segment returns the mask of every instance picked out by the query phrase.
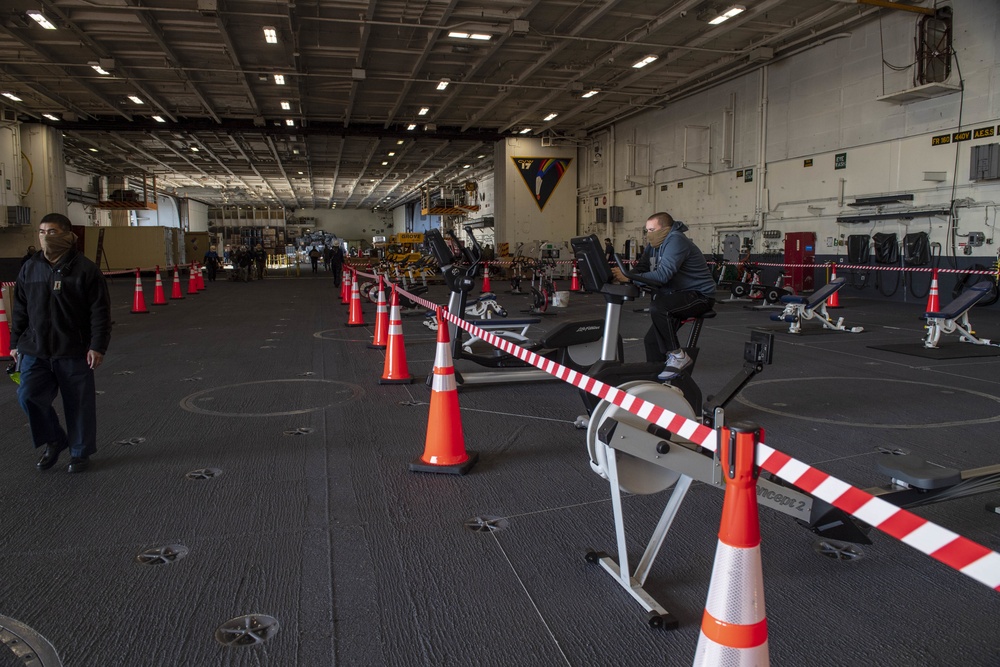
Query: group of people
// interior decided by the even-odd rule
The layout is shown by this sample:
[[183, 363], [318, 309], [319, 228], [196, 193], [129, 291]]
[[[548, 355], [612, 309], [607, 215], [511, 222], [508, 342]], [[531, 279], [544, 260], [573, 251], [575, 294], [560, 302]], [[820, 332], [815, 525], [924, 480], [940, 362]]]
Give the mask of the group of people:
[[[40, 251], [27, 253], [18, 274], [10, 327], [11, 355], [20, 373], [18, 402], [27, 416], [33, 445], [43, 451], [35, 466], [44, 471], [55, 466], [63, 450], [70, 449], [69, 473], [78, 473], [88, 469], [90, 458], [96, 451], [96, 395], [94, 373], [103, 362], [111, 337], [110, 301], [106, 281], [96, 264], [79, 252], [69, 218], [55, 213], [43, 216], [38, 227]], [[693, 362], [678, 342], [677, 329], [683, 319], [699, 316], [713, 308], [716, 286], [703, 253], [685, 234], [686, 226], [663, 211], [650, 215], [645, 224], [646, 246], [632, 277], [652, 290], [650, 314], [652, 324], [644, 339], [647, 360], [665, 363], [658, 379], [666, 382], [683, 372]], [[266, 256], [261, 245], [227, 250], [235, 267], [251, 280], [254, 272], [262, 279]], [[339, 244], [330, 244], [324, 260], [339, 287], [344, 257]], [[215, 245], [204, 256], [210, 280], [214, 280], [220, 261]], [[52, 405], [58, 393], [62, 395], [66, 426], [62, 426]], [[314, 272], [318, 271], [319, 250], [309, 252]], [[611, 269], [617, 281], [629, 280], [618, 268]]]
[[344, 253], [338, 240], [336, 238], [331, 242], [322, 247], [322, 250], [315, 244], [309, 247], [307, 254], [310, 260], [312, 273], [317, 274], [319, 271], [319, 261], [322, 259], [324, 266], [324, 270], [333, 272], [336, 287], [340, 287], [341, 276], [344, 260]]
[[[234, 271], [229, 275], [231, 280], [246, 282], [256, 279], [263, 280], [266, 274], [266, 266], [267, 254], [261, 244], [257, 244], [254, 248], [242, 245], [234, 249], [228, 247], [227, 252]], [[206, 255], [206, 269], [207, 267], [208, 255]], [[216, 263], [218, 259], [216, 255]]]

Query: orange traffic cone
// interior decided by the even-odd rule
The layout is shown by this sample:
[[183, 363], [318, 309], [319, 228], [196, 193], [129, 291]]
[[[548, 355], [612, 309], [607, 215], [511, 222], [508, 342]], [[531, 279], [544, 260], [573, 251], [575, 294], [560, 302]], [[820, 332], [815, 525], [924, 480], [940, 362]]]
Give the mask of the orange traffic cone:
[[433, 472], [464, 475], [478, 459], [478, 454], [466, 451], [460, 415], [457, 389], [447, 322], [444, 318], [442, 308], [437, 309], [438, 333], [424, 454], [409, 466], [410, 471]]
[[139, 268], [136, 268], [135, 277], [135, 286], [133, 304], [131, 313], [136, 314], [148, 314], [149, 312], [146, 306], [140, 277], [140, 272]]
[[193, 262], [190, 267], [189, 278], [187, 293], [189, 295], [198, 294], [198, 284], [196, 274], [196, 266]]
[[756, 446], [763, 432], [755, 425], [746, 423], [729, 428], [722, 427], [720, 434], [720, 459], [726, 487], [718, 543], [711, 581], [694, 662], [694, 667], [715, 667], [719, 665], [757, 665], [766, 667], [769, 663], [767, 624], [765, 611], [756, 484], [758, 473], [755, 463]]
[[577, 263], [574, 261], [571, 277], [570, 292], [577, 292], [581, 290], [581, 287], [577, 267]]
[[488, 265], [484, 264], [484, 272], [481, 290], [482, 293], [487, 293], [492, 291], [491, 286], [489, 271]]
[[10, 330], [5, 308], [5, 295], [7, 288], [3, 286], [0, 290], [0, 358], [7, 359], [11, 357], [10, 336]]
[[378, 384], [408, 384], [413, 383], [414, 379], [409, 372], [406, 358], [402, 327], [399, 298], [396, 286], [393, 283], [390, 312], [388, 322], [388, 334], [387, 351], [384, 363], [383, 374]]
[[155, 276], [154, 295], [153, 306], [163, 306], [168, 305], [166, 298], [158, 264], [155, 268]]
[[203, 291], [206, 290], [206, 286], [204, 276], [205, 267], [199, 264], [196, 264], [197, 270], [197, 286], [199, 291]]
[[[838, 292], [833, 292], [828, 298], [826, 304], [826, 308], [841, 308], [839, 300]], [[830, 283], [837, 279], [836, 270], [836, 264], [832, 264], [831, 269], [831, 274]]]
[[374, 349], [386, 349], [388, 339], [389, 319], [384, 287], [384, 279], [380, 276], [377, 296], [375, 328], [373, 340], [368, 347]]
[[175, 263], [171, 300], [185, 299], [181, 289], [181, 282], [179, 268]]
[[349, 314], [349, 319], [346, 325], [349, 327], [364, 326], [363, 314], [359, 288], [357, 277], [353, 275], [352, 280], [351, 296]]
[[938, 269], [934, 267], [932, 274], [932, 278], [925, 312], [929, 313], [936, 312], [940, 312], [938, 273]]
[[350, 296], [352, 281], [352, 275], [350, 271], [345, 269], [342, 280], [341, 293], [341, 303], [346, 305], [350, 303]]

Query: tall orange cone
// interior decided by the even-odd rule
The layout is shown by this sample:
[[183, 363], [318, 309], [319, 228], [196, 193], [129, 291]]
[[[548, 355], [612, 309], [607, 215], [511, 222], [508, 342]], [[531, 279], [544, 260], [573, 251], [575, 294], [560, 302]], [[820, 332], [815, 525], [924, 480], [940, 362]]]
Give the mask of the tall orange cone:
[[136, 314], [148, 314], [149, 312], [146, 306], [140, 276], [140, 269], [136, 267], [135, 276], [135, 286], [133, 304], [131, 313]]
[[375, 328], [373, 340], [368, 347], [374, 349], [386, 349], [388, 339], [389, 317], [384, 288], [384, 281], [382, 276], [380, 276], [377, 296]]
[[938, 273], [938, 268], [933, 269], [931, 284], [929, 290], [927, 303], [925, 312], [940, 312]]
[[193, 262], [190, 266], [189, 278], [187, 292], [188, 295], [198, 294], [198, 285], [196, 273], [196, 266]]
[[159, 266], [155, 266], [155, 276], [154, 295], [153, 306], [163, 306], [168, 305], [165, 294], [164, 288], [161, 277]]
[[711, 581], [694, 662], [694, 667], [716, 667], [720, 665], [768, 666], [769, 662], [767, 622], [765, 611], [756, 484], [758, 473], [755, 463], [756, 445], [761, 440], [762, 430], [754, 424], [742, 423], [719, 431], [720, 459], [726, 487], [718, 543]]
[[581, 290], [581, 287], [577, 267], [576, 261], [574, 261], [572, 274], [571, 277], [570, 292], [577, 292]]
[[206, 286], [204, 276], [205, 267], [199, 264], [196, 264], [197, 270], [197, 286], [199, 291], [203, 291], [206, 290]]
[[363, 317], [363, 313], [357, 276], [355, 274], [352, 278], [351, 296], [349, 314], [349, 319], [346, 326], [350, 327], [363, 326], [365, 325]]
[[[839, 300], [838, 292], [834, 291], [828, 298], [826, 304], [826, 308], [841, 308]], [[832, 264], [831, 269], [831, 274], [830, 283], [837, 279], [836, 270], [836, 264]]]
[[478, 453], [466, 452], [459, 408], [457, 386], [452, 359], [448, 322], [444, 318], [440, 306], [437, 310], [438, 332], [424, 454], [409, 465], [410, 471], [445, 473], [464, 475], [477, 461]]
[[7, 290], [6, 286], [0, 289], [0, 358], [7, 359], [11, 357], [10, 336], [10, 330], [5, 308], [5, 301], [4, 297]]
[[481, 288], [481, 292], [484, 293], [492, 292], [488, 264], [484, 264], [484, 272], [482, 284]]
[[345, 305], [350, 304], [350, 296], [352, 281], [352, 275], [350, 270], [345, 269], [343, 274], [341, 290], [341, 303]]
[[185, 299], [181, 289], [181, 282], [179, 268], [175, 263], [174, 271], [174, 275], [172, 289], [171, 300]]
[[407, 363], [403, 336], [399, 297], [395, 283], [393, 284], [390, 311], [388, 322], [388, 337], [387, 350], [384, 363], [383, 374], [378, 384], [408, 384], [413, 383], [414, 379], [410, 374]]

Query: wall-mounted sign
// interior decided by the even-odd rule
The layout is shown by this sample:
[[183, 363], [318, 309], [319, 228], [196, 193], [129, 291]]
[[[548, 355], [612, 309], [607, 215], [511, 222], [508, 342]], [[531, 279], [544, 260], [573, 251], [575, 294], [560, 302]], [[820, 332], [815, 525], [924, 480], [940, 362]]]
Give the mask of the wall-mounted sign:
[[599, 206], [600, 198], [599, 196], [595, 196], [594, 199], [594, 205], [595, 207]]
[[751, 167], [744, 170], [744, 182], [753, 182], [754, 171]]
[[642, 192], [642, 190], [641, 189], [638, 189], [634, 191], [636, 196], [641, 196]]
[[973, 139], [977, 139], [991, 137], [995, 136], [995, 128], [992, 126], [988, 127], [980, 128], [973, 130]]
[[951, 134], [946, 134], [942, 135], [932, 136], [932, 146], [943, 145], [951, 143]]
[[803, 163], [804, 168], [805, 167], [812, 167], [813, 165], [813, 159], [805, 159]]
[[835, 155], [835, 170], [845, 169], [847, 165], [847, 153], [840, 153]]
[[683, 182], [678, 182], [677, 184], [677, 188], [679, 189], [684, 187], [684, 186]]
[[514, 157], [513, 157], [512, 159], [530, 192], [534, 195], [534, 199], [539, 209], [542, 210], [571, 163], [571, 158]]
[[966, 130], [966, 131], [956, 132], [952, 134], [952, 138], [955, 142], [971, 140], [972, 134], [971, 130]]
[[737, 170], [736, 175], [737, 178], [742, 178], [744, 174], [743, 170]]

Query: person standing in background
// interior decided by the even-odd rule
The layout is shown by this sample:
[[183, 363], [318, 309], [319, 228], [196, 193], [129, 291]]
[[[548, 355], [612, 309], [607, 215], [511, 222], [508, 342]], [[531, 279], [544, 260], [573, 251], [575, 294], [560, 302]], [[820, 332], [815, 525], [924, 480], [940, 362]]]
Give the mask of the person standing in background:
[[209, 281], [213, 282], [216, 280], [217, 272], [220, 260], [216, 246], [212, 245], [209, 250], [205, 253], [203, 262], [206, 268]]

